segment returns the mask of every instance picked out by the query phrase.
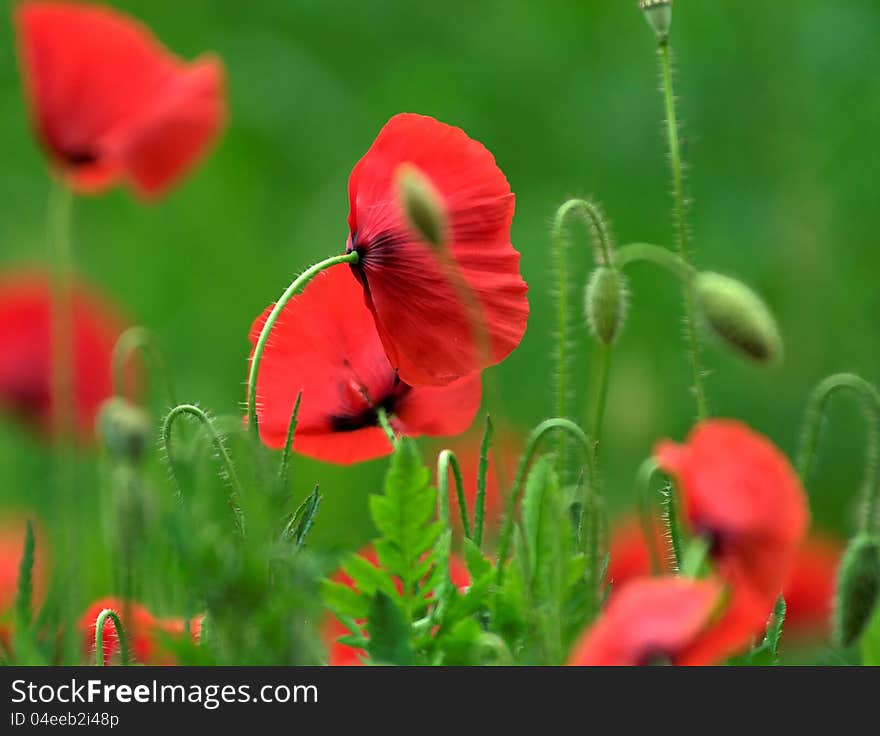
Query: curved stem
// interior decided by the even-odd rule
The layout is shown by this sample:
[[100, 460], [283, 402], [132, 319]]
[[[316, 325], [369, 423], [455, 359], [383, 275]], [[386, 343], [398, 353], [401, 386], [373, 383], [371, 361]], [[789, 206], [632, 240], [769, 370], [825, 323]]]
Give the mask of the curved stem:
[[154, 369], [159, 373], [164, 384], [170, 405], [174, 407], [178, 403], [172, 380], [156, 337], [153, 333], [141, 326], [134, 326], [124, 331], [120, 336], [114, 346], [112, 358], [113, 374], [113, 387], [114, 395], [124, 396], [125, 388], [125, 368], [131, 354], [136, 350], [140, 351], [153, 365]]
[[320, 272], [335, 265], [345, 263], [352, 264], [357, 263], [359, 257], [357, 251], [328, 258], [312, 266], [306, 270], [291, 283], [273, 307], [262, 329], [255, 347], [249, 370], [246, 421], [255, 435], [258, 431], [258, 422], [256, 412], [256, 387], [260, 364], [264, 351], [272, 330], [280, 314], [290, 299], [303, 290], [308, 283]]
[[661, 267], [667, 270], [685, 283], [689, 283], [696, 274], [696, 270], [691, 266], [680, 256], [661, 246], [643, 242], [626, 244], [620, 248], [617, 253], [616, 266], [622, 270], [635, 262], [648, 262]]
[[666, 521], [669, 545], [672, 552], [673, 571], [680, 571], [683, 558], [683, 546], [682, 537], [678, 513], [678, 505], [675, 491], [671, 486], [667, 486], [665, 493], [665, 505], [664, 520]]
[[445, 528], [449, 522], [448, 502], [449, 504], [448, 477], [449, 470], [451, 467], [455, 484], [458, 505], [463, 532], [466, 538], [471, 538], [471, 532], [461, 470], [455, 454], [447, 449], [442, 451], [438, 457], [437, 471], [438, 487], [438, 515]]
[[[554, 267], [556, 278], [557, 331], [555, 343], [555, 359], [554, 414], [558, 417], [571, 417], [569, 378], [571, 363], [570, 277], [568, 271], [568, 240], [566, 232], [567, 219], [573, 214], [580, 216], [587, 226], [592, 240], [595, 262], [599, 265], [612, 265], [614, 253], [612, 237], [606, 225], [603, 214], [599, 206], [585, 199], [571, 199], [561, 205], [555, 215], [551, 233]], [[560, 433], [556, 445], [558, 465], [565, 475], [566, 465], [566, 438]]]
[[[684, 176], [679, 143], [679, 126], [676, 112], [672, 70], [668, 40], [662, 39], [658, 48], [660, 62], [662, 85], [665, 107], [665, 115], [669, 155], [673, 181], [674, 220], [678, 255], [686, 265], [689, 261], [688, 231], [684, 185]], [[690, 284], [686, 284], [684, 290], [685, 316], [685, 332], [692, 366], [694, 395], [696, 401], [698, 420], [706, 419], [708, 412], [699, 355], [699, 348], [694, 321], [696, 310], [693, 289]]]
[[841, 390], [852, 391], [859, 399], [868, 424], [864, 480], [860, 526], [862, 531], [867, 531], [872, 523], [877, 523], [879, 483], [878, 464], [880, 457], [880, 392], [870, 383], [856, 374], [842, 373], [828, 376], [813, 391], [808, 401], [796, 464], [796, 468], [801, 480], [805, 482], [812, 468], [818, 445], [822, 424], [828, 404], [832, 396]]
[[520, 461], [512, 489], [507, 500], [507, 506], [499, 539], [497, 562], [497, 576], [500, 583], [509, 551], [513, 529], [516, 507], [519, 501], [528, 469], [541, 441], [549, 432], [558, 430], [567, 432], [579, 442], [585, 458], [588, 476], [587, 483], [591, 489], [595, 479], [593, 451], [592, 443], [582, 429], [569, 420], [562, 418], [552, 418], [544, 421], [533, 430], [528, 439]]
[[397, 447], [397, 436], [391, 424], [386, 410], [381, 406], [376, 408], [376, 414], [379, 425], [382, 429], [390, 443], [393, 449]]
[[651, 481], [659, 468], [653, 457], [648, 457], [639, 467], [636, 478], [636, 491], [640, 522], [645, 542], [649, 551], [651, 574], [656, 575], [660, 573], [662, 568], [657, 552], [655, 540], [653, 511], [649, 493]]
[[[485, 512], [485, 504], [490, 446], [494, 429], [490, 416], [486, 414], [483, 437], [481, 442], [477, 480], [477, 491], [474, 521], [474, 541], [478, 548], [481, 549], [483, 535]], [[496, 471], [496, 481], [498, 476]]]
[[103, 609], [99, 614], [96, 620], [95, 629], [95, 666], [105, 666], [104, 645], [103, 647], [104, 628], [106, 620], [110, 618], [114, 625], [118, 641], [119, 640], [121, 661], [123, 665], [129, 665], [130, 659], [127, 638], [125, 634], [124, 628], [117, 613], [111, 609]]
[[178, 498], [182, 500], [182, 491], [174, 467], [173, 455], [171, 449], [171, 430], [176, 419], [182, 415], [189, 415], [196, 418], [207, 430], [216, 447], [225, 471], [224, 477], [229, 483], [232, 490], [229, 500], [237, 530], [243, 537], [244, 533], [244, 524], [243, 515], [237, 501], [243, 494], [242, 488], [224, 441], [221, 435], [217, 430], [212, 419], [200, 408], [191, 404], [182, 404], [175, 407], [166, 415], [162, 429], [162, 438], [164, 450], [168, 458], [173, 478], [178, 490]]

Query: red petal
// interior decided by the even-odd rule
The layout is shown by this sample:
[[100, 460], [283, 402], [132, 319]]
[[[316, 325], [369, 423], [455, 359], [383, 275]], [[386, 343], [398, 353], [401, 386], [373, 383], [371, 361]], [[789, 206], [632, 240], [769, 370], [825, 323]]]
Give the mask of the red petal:
[[123, 176], [131, 178], [143, 194], [156, 194], [174, 182], [214, 138], [223, 118], [222, 86], [215, 61], [187, 66], [165, 49], [144, 25], [115, 10], [98, 6], [27, 2], [17, 8], [16, 19], [25, 84], [36, 131], [56, 166], [65, 171], [72, 184], [80, 191], [99, 191]]
[[[421, 115], [401, 114], [391, 119], [353, 170], [349, 182], [350, 206], [349, 224], [362, 260], [357, 266], [365, 281], [365, 298], [375, 318], [386, 351], [402, 379], [411, 385], [444, 385], [477, 369], [501, 362], [520, 342], [528, 319], [527, 287], [519, 272], [519, 255], [510, 244], [509, 233], [515, 202], [508, 183], [490, 152], [459, 129]], [[395, 172], [405, 162], [413, 164], [427, 177], [444, 200], [449, 226], [449, 250], [455, 263], [451, 273], [441, 266], [435, 254], [408, 230], [395, 193]], [[462, 280], [480, 312], [474, 315], [457, 282]]]
[[[276, 322], [264, 352], [257, 381], [257, 414], [261, 439], [270, 447], [283, 447], [296, 395], [303, 392], [293, 450], [323, 461], [347, 464], [390, 454], [391, 446], [381, 429], [375, 426], [338, 427], [341, 420], [373, 411], [373, 402], [380, 404], [397, 381], [377, 335], [371, 315], [363, 303], [360, 288], [346, 266], [336, 266], [321, 274], [287, 304]], [[410, 389], [393, 409], [399, 416], [398, 429], [411, 436], [461, 432], [474, 417], [480, 402], [479, 376], [472, 376], [448, 388], [432, 390]], [[249, 338], [255, 346], [270, 309], [255, 321]]]

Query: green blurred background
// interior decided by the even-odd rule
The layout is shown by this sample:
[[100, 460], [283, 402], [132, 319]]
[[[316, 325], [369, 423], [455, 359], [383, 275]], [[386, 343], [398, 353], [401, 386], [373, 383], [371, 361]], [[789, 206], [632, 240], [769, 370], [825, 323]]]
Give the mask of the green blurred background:
[[[572, 195], [591, 195], [604, 204], [621, 243], [639, 240], [671, 245], [669, 178], [664, 154], [654, 41], [633, 0], [595, 2], [515, 0], [470, 2], [235, 0], [114, 2], [146, 22], [170, 48], [189, 59], [207, 49], [221, 54], [227, 69], [232, 119], [218, 148], [192, 176], [160, 203], [144, 207], [122, 190], [76, 202], [75, 235], [79, 271], [115, 296], [131, 319], [156, 331], [165, 343], [180, 395], [224, 415], [241, 410], [250, 323], [305, 265], [345, 247], [348, 173], [391, 114], [419, 111], [460, 126], [491, 149], [519, 197], [512, 235], [530, 288], [532, 317], [522, 346], [496, 371], [509, 421], [523, 431], [549, 414], [553, 318], [548, 226], [557, 205]], [[786, 339], [786, 362], [772, 371], [755, 369], [710, 346], [705, 351], [711, 409], [717, 415], [741, 417], [793, 453], [807, 393], [827, 373], [849, 369], [880, 380], [877, 187], [880, 105], [880, 5], [874, 0], [714, 3], [677, 0], [673, 30], [685, 151], [689, 163], [696, 264], [736, 275], [756, 287], [777, 313]], [[681, 332], [679, 285], [664, 273], [642, 266], [632, 270], [632, 310], [614, 357], [603, 460], [608, 493], [617, 510], [632, 503], [634, 470], [659, 437], [684, 437], [694, 416]], [[7, 1], [0, 23], [0, 264], [45, 260], [45, 214], [48, 184], [43, 158], [28, 132]], [[296, 469], [300, 496], [319, 480], [325, 497], [311, 543], [327, 549], [357, 547], [371, 536], [365, 497], [378, 488], [385, 462], [374, 462], [352, 471], [298, 459]], [[857, 409], [842, 401], [833, 409], [810, 493], [818, 524], [845, 533], [850, 530], [862, 464], [863, 430]], [[3, 500], [47, 509], [47, 450], [33, 437], [4, 421], [0, 426], [0, 492]], [[581, 403], [590, 377], [587, 333], [579, 321], [577, 384]], [[92, 594], [108, 592], [108, 572], [99, 565], [82, 573]], [[81, 475], [82, 504], [91, 509], [94, 464], [84, 460]], [[575, 234], [577, 283], [585, 283], [588, 267], [582, 233]], [[156, 491], [165, 493], [165, 473], [156, 460]], [[157, 418], [166, 407], [154, 389], [151, 406]]]

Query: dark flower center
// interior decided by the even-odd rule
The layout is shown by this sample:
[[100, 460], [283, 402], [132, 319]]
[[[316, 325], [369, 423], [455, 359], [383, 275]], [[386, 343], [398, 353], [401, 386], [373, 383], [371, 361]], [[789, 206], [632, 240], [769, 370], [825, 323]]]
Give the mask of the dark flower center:
[[360, 407], [351, 407], [351, 409], [329, 417], [329, 424], [333, 432], [350, 432], [369, 427], [379, 426], [378, 412], [381, 408], [389, 416], [395, 413], [401, 402], [410, 392], [411, 387], [403, 382], [394, 374], [386, 390], [381, 395], [372, 397], [363, 388], [362, 393], [363, 400]]

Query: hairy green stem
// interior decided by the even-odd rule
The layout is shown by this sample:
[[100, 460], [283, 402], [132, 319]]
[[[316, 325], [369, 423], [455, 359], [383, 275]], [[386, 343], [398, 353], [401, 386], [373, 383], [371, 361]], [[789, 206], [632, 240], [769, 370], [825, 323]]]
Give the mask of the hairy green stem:
[[[679, 138], [679, 127], [676, 110], [672, 68], [668, 39], [662, 39], [659, 44], [658, 51], [660, 63], [669, 156], [673, 182], [674, 223], [678, 254], [685, 264], [689, 263], [688, 228], [686, 216], [686, 200], [684, 186], [684, 177]], [[693, 387], [698, 419], [703, 421], [708, 415], [708, 411], [695, 326], [694, 322], [696, 313], [695, 298], [692, 285], [688, 282], [684, 288], [685, 320], [686, 338], [692, 366], [693, 380]]]
[[277, 319], [290, 299], [302, 291], [309, 282], [321, 272], [335, 265], [345, 263], [352, 264], [357, 263], [359, 256], [357, 251], [328, 258], [308, 268], [289, 285], [274, 306], [264, 324], [256, 344], [249, 371], [246, 420], [255, 436], [258, 432], [258, 423], [256, 411], [256, 389], [259, 370], [265, 348]]
[[397, 436], [391, 424], [386, 410], [381, 406], [376, 408], [376, 414], [379, 425], [394, 449], [397, 445]]
[[696, 274], [695, 269], [679, 256], [661, 246], [648, 243], [631, 243], [623, 246], [618, 250], [616, 264], [622, 270], [634, 263], [641, 262], [647, 262], [665, 269], [687, 284]]
[[[595, 262], [599, 265], [612, 265], [614, 253], [614, 244], [600, 207], [586, 199], [571, 199], [562, 204], [558, 209], [554, 218], [551, 234], [553, 264], [557, 282], [556, 286], [557, 330], [555, 345], [555, 359], [554, 416], [568, 418], [572, 416], [570, 398], [569, 376], [571, 372], [571, 308], [570, 304], [571, 288], [568, 267], [568, 243], [566, 225], [570, 216], [577, 215], [584, 221], [591, 236]], [[558, 467], [566, 474], [566, 439], [564, 433], [557, 437], [556, 448]]]
[[650, 485], [654, 475], [658, 472], [659, 468], [653, 457], [648, 457], [639, 467], [636, 478], [636, 492], [640, 523], [645, 542], [649, 551], [651, 574], [656, 575], [660, 573], [662, 569], [657, 553], [654, 526], [654, 519], [653, 508], [650, 497]]
[[461, 519], [463, 532], [466, 538], [471, 538], [471, 532], [461, 470], [455, 454], [447, 449], [442, 451], [438, 457], [437, 471], [438, 493], [438, 514], [445, 527], [448, 525], [449, 515], [447, 504], [450, 503], [448, 485], [448, 474], [451, 467], [455, 485], [458, 507]]
[[212, 419], [200, 408], [192, 404], [182, 404], [175, 407], [166, 415], [162, 428], [162, 438], [164, 450], [169, 462], [171, 473], [178, 490], [178, 499], [182, 501], [182, 490], [175, 471], [174, 458], [171, 447], [172, 441], [172, 430], [175, 420], [182, 415], [188, 415], [197, 419], [206, 429], [215, 445], [225, 472], [225, 477], [231, 488], [231, 493], [229, 499], [235, 525], [239, 534], [244, 535], [244, 520], [239, 504], [239, 500], [243, 495], [243, 490], [235, 470], [232, 460], [222, 436], [217, 429]]
[[124, 396], [125, 390], [125, 369], [129, 358], [134, 351], [139, 351], [153, 364], [154, 370], [161, 376], [170, 405], [175, 407], [178, 403], [171, 375], [156, 337], [152, 332], [141, 326], [134, 326], [124, 331], [117, 340], [113, 350], [112, 358], [114, 395]]
[[880, 394], [873, 385], [856, 374], [840, 373], [827, 377], [814, 389], [808, 401], [796, 464], [796, 469], [803, 483], [807, 480], [815, 459], [823, 421], [831, 397], [841, 390], [853, 392], [859, 400], [867, 422], [867, 430], [860, 530], [867, 533], [872, 525], [878, 525], [878, 502], [880, 498], [880, 476], [877, 471], [880, 458]]
[[288, 471], [297, 422], [303, 393], [301, 389], [297, 395], [294, 406], [292, 411], [281, 459], [278, 476], [280, 489], [283, 492], [287, 484]]
[[[477, 479], [477, 490], [474, 521], [474, 542], [481, 550], [483, 537], [485, 513], [485, 505], [487, 482], [489, 455], [494, 428], [490, 417], [487, 413], [485, 420], [484, 431], [481, 443]], [[500, 478], [496, 467], [496, 481]]]
[[108, 618], [113, 622], [120, 648], [121, 661], [123, 665], [128, 665], [130, 661], [128, 643], [124, 628], [117, 613], [111, 609], [103, 609], [99, 614], [96, 620], [95, 629], [95, 666], [105, 666], [104, 648], [103, 644], [105, 623]]
[[[499, 584], [503, 576], [503, 570], [509, 553], [514, 524], [515, 513], [522, 491], [527, 472], [543, 438], [552, 431], [564, 431], [571, 435], [580, 445], [584, 455], [588, 476], [587, 483], [592, 495], [595, 491], [594, 485], [595, 477], [593, 446], [589, 438], [579, 426], [566, 418], [552, 418], [544, 421], [533, 430], [528, 439], [518, 467], [513, 486], [507, 500], [507, 505], [499, 540], [497, 559], [497, 576]], [[595, 553], [598, 557], [598, 542], [594, 538], [593, 543], [596, 547]], [[598, 503], [592, 503], [593, 510], [598, 513]]]
[[590, 425], [591, 436], [594, 440], [597, 454], [601, 445], [602, 429], [607, 401], [610, 374], [612, 350], [610, 345], [597, 344], [599, 369], [597, 375], [597, 386], [595, 397], [594, 413]]

